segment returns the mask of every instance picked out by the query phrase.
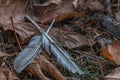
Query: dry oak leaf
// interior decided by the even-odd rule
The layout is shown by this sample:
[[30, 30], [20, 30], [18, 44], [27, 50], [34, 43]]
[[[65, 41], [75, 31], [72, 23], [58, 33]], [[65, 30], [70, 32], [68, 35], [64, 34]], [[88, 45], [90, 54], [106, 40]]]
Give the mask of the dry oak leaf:
[[10, 18], [11, 15], [13, 18], [14, 23], [18, 23], [19, 22], [24, 21], [24, 17], [26, 13], [25, 14], [24, 9], [26, 1], [27, 0], [9, 0], [10, 2], [9, 1], [9, 5], [10, 6], [6, 5], [6, 0], [0, 0], [0, 23], [3, 25], [7, 25], [11, 24], [11, 22], [9, 18]]
[[48, 5], [54, 4], [58, 5], [62, 3], [62, 0], [48, 0], [48, 1], [42, 4], [39, 4], [39, 6], [45, 6], [43, 7], [48, 6], [50, 6]]
[[81, 11], [85, 3], [85, 0], [74, 0], [73, 3], [74, 7], [79, 11]]
[[[51, 63], [42, 55], [41, 55], [37, 57], [36, 57], [34, 61], [27, 67], [27, 71], [31, 72], [32, 74], [36, 76], [40, 79], [45, 80], [51, 80], [45, 76], [42, 71], [43, 70], [47, 72], [57, 80], [66, 80], [66, 79], [56, 67]], [[42, 70], [41, 71], [41, 69], [42, 69]]]
[[117, 21], [120, 21], [120, 12], [119, 10], [116, 14], [115, 12], [115, 17]]
[[86, 39], [83, 35], [76, 33], [71, 34], [73, 33], [68, 33], [66, 34], [65, 34], [61, 37], [63, 37], [62, 40], [65, 45], [66, 46], [70, 49], [81, 48], [85, 46], [90, 46], [89, 41], [88, 43], [87, 37]]
[[14, 71], [10, 70], [5, 64], [4, 62], [0, 67], [0, 72], [1, 76], [0, 74], [0, 80], [21, 80], [15, 75]]
[[102, 10], [105, 8], [98, 0], [87, 0], [84, 5], [84, 9], [90, 9], [91, 11]]
[[70, 49], [82, 48], [82, 47], [86, 46], [90, 46], [89, 42], [87, 38], [80, 34], [75, 32], [74, 29], [68, 26], [64, 26], [58, 29], [56, 28], [52, 28], [50, 32], [51, 35], [55, 37], [58, 41], [59, 42], [65, 46], [66, 47]]
[[[79, 16], [83, 16], [84, 14], [84, 12], [80, 11], [82, 12], [77, 12], [75, 8], [72, 3], [74, 1], [72, 0], [67, 0], [63, 1], [62, 5], [61, 5], [57, 8], [55, 8], [55, 10], [48, 12], [44, 14], [39, 17], [39, 22], [43, 24], [48, 24], [49, 23], [54, 19], [56, 19], [56, 22], [60, 22], [66, 19]], [[37, 12], [38, 10], [40, 13], [40, 9], [41, 8], [37, 7], [37, 10], [34, 8]]]
[[103, 80], [120, 80], [120, 67], [119, 67], [115, 69], [110, 73], [106, 76], [104, 77], [105, 79]]
[[118, 66], [120, 63], [120, 40], [119, 40], [112, 42], [113, 43], [106, 45], [103, 41], [102, 44], [102, 55], [109, 59], [109, 60], [114, 61]]
[[[27, 42], [28, 42], [28, 41], [30, 38], [38, 33], [37, 29], [30, 23], [24, 22], [19, 22], [21, 23], [16, 23], [14, 24], [15, 30], [15, 31], [18, 35], [20, 43], [23, 44]], [[14, 32], [12, 25], [8, 25], [3, 27], [4, 31], [3, 35], [4, 34], [9, 35], [8, 32], [10, 31]]]

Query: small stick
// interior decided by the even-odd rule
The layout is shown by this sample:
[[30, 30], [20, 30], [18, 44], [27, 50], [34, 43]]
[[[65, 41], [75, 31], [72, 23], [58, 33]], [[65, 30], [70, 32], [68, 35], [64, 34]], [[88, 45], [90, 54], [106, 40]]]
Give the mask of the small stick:
[[12, 15], [10, 18], [12, 25], [15, 36], [16, 39], [20, 50], [22, 51], [22, 46], [21, 48], [20, 42], [17, 35], [15, 31], [15, 27], [14, 27]]

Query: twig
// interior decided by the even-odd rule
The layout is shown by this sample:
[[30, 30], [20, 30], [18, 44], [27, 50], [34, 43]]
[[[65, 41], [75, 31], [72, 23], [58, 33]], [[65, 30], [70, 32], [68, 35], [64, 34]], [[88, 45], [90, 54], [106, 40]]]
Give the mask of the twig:
[[12, 25], [15, 36], [17, 42], [20, 50], [22, 51], [22, 46], [21, 48], [20, 42], [16, 33], [15, 28], [13, 22], [13, 20], [12, 15], [10, 18]]

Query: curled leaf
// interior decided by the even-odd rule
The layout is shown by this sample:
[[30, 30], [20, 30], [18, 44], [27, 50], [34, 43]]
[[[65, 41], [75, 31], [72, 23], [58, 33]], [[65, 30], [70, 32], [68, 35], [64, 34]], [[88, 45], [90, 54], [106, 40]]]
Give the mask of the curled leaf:
[[[73, 0], [66, 1], [66, 0], [62, 2], [64, 3], [57, 8], [52, 11], [48, 12], [44, 14], [39, 17], [39, 22], [45, 24], [49, 23], [54, 19], [57, 21], [55, 22], [59, 22], [64, 20], [70, 18], [78, 16], [83, 16], [84, 12], [77, 12], [72, 3]], [[35, 10], [40, 12], [40, 10], [37, 6], [37, 10], [36, 8]]]
[[120, 80], [120, 67], [119, 67], [115, 69], [103, 78], [106, 78], [103, 80]]
[[104, 56], [110, 60], [115, 62], [115, 63], [119, 65], [120, 63], [120, 57], [119, 59], [120, 55], [120, 41], [118, 40], [116, 41], [115, 41], [107, 45], [106, 44], [105, 42], [102, 42], [102, 52], [103, 56]]
[[87, 0], [85, 3], [84, 8], [87, 8], [91, 10], [91, 11], [102, 10], [105, 8], [98, 0]]
[[51, 80], [49, 79], [45, 76], [44, 75], [41, 70], [41, 69], [45, 71], [46, 72], [47, 72], [57, 80], [66, 80], [66, 79], [56, 67], [51, 63], [42, 55], [41, 55], [37, 57], [36, 57], [35, 61], [32, 62], [29, 66], [27, 70], [30, 71], [30, 72], [38, 77], [43, 80]]
[[16, 75], [13, 70], [11, 70], [3, 63], [0, 67], [0, 73], [1, 75], [0, 80], [20, 80]]

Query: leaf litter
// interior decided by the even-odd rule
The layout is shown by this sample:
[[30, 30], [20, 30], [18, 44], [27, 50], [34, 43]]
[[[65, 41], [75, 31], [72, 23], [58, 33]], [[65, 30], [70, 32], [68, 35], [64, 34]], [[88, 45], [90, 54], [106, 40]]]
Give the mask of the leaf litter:
[[[119, 42], [119, 4], [117, 0], [107, 2], [110, 4], [106, 4], [106, 1], [100, 0], [63, 0], [19, 0], [16, 1], [12, 0], [1, 0], [0, 3], [0, 31], [2, 36], [0, 36], [1, 39], [0, 44], [0, 58], [1, 80], [28, 80], [26, 79], [33, 80], [39, 79], [46, 80], [83, 80], [94, 80], [98, 79], [101, 80], [108, 79], [106, 80], [113, 79], [118, 79], [119, 71], [114, 72], [114, 68], [119, 69]], [[34, 21], [38, 22], [39, 26], [46, 32], [49, 27], [48, 25], [55, 19], [55, 22], [53, 26], [47, 34], [52, 36], [49, 36], [56, 41], [54, 46], [53, 43], [48, 45], [49, 39], [46, 43], [42, 38], [44, 44], [47, 45], [47, 48], [42, 49], [42, 53], [39, 52], [35, 57], [30, 58], [31, 61], [27, 63], [27, 64], [21, 73], [17, 73], [14, 68], [14, 62], [15, 58], [19, 57], [24, 58], [20, 56], [22, 52], [25, 58], [29, 58], [27, 54], [32, 53], [32, 50], [36, 48], [37, 44], [33, 41], [34, 44], [30, 46], [31, 40], [36, 36], [40, 36], [44, 37], [33, 24], [31, 24], [28, 20], [24, 19], [25, 15], [29, 15]], [[61, 45], [65, 49], [67, 54], [72, 55], [67, 59], [71, 61], [66, 63], [66, 59], [62, 56], [57, 56], [62, 54], [55, 47], [56, 43], [61, 49]], [[71, 67], [70, 62], [75, 65], [77, 65], [77, 70], [81, 69], [86, 73], [81, 75], [76, 74], [75, 73], [73, 68], [66, 70]], [[12, 23], [10, 19], [11, 15], [14, 18]], [[47, 52], [54, 53], [54, 57], [52, 54], [47, 55]], [[15, 32], [16, 33], [18, 40], [16, 40]], [[18, 48], [21, 46], [22, 47], [22, 51]], [[29, 49], [29, 51], [24, 51], [25, 49]], [[63, 68], [67, 65], [67, 69]], [[17, 45], [19, 41], [20, 45]], [[19, 64], [22, 64], [20, 60]], [[22, 59], [26, 62], [27, 60]], [[14, 24], [14, 29], [12, 28]], [[60, 50], [64, 51], [63, 49]], [[43, 57], [46, 56], [48, 57]]]

